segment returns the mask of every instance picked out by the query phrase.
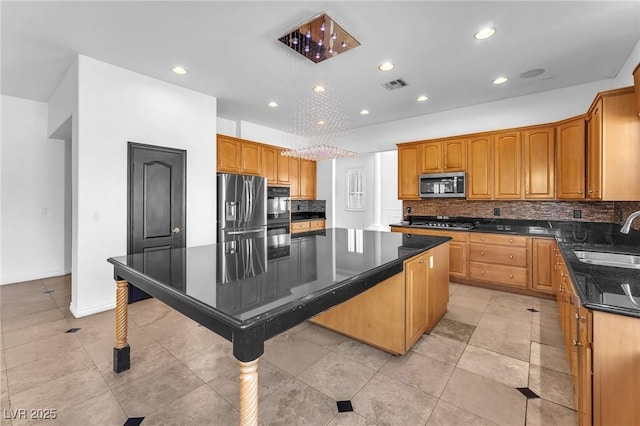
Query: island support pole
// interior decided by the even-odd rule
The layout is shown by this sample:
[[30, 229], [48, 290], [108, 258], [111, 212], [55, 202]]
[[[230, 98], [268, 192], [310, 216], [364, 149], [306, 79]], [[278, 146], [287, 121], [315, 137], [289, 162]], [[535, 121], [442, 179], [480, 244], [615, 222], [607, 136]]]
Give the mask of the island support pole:
[[127, 341], [128, 315], [128, 282], [125, 280], [116, 280], [116, 309], [115, 332], [115, 346], [113, 350], [113, 369], [115, 373], [119, 373], [130, 368], [130, 347]]
[[240, 371], [239, 380], [240, 402], [240, 413], [239, 422], [240, 426], [258, 426], [258, 404], [259, 400], [258, 387], [258, 362], [260, 357], [264, 352], [264, 339], [265, 334], [263, 325], [255, 328], [239, 330], [233, 334], [233, 353], [239, 363]]

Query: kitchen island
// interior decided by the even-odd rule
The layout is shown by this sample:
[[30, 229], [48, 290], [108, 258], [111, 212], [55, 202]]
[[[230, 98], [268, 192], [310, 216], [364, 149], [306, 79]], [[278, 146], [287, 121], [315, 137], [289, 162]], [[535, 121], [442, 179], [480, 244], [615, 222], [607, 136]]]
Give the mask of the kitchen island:
[[[240, 365], [240, 424], [257, 424], [258, 393], [257, 382], [258, 359], [263, 354], [265, 341], [320, 313], [392, 280], [396, 282], [402, 277], [403, 283], [406, 265], [412, 265], [408, 285], [395, 288], [412, 293], [407, 297], [406, 328], [397, 329], [406, 345], [405, 331], [414, 334], [424, 332], [435, 318], [434, 313], [429, 314], [427, 278], [431, 264], [437, 266], [443, 264], [426, 258], [424, 254], [439, 247], [448, 253], [447, 237], [412, 236], [390, 233], [337, 228], [326, 230], [324, 234], [301, 235], [292, 239], [288, 255], [279, 249], [277, 257], [270, 255], [264, 239], [260, 238], [172, 250], [160, 250], [108, 259], [114, 267], [116, 283], [116, 344], [114, 350], [114, 372], [120, 372], [130, 368], [130, 350], [127, 340], [127, 283], [134, 285], [233, 343], [233, 353]], [[438, 289], [438, 315], [444, 315], [448, 293], [442, 294], [446, 287]]]

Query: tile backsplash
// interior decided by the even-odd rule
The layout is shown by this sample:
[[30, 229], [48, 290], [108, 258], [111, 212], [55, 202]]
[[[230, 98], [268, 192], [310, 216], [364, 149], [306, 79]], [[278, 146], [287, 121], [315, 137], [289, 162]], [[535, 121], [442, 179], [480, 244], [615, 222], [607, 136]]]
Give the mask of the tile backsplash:
[[[403, 212], [407, 212], [407, 207], [411, 207], [411, 215], [444, 216], [515, 219], [547, 220], [620, 223], [631, 213], [640, 209], [640, 202], [610, 202], [562, 201], [500, 201], [496, 200], [486, 201], [447, 199], [434, 199], [430, 200], [403, 200]], [[495, 208], [500, 208], [500, 216], [494, 216]], [[574, 218], [574, 211], [579, 211], [580, 218]], [[639, 225], [634, 224], [634, 228], [638, 229]], [[639, 218], [636, 222], [640, 222]]]
[[291, 200], [291, 208], [292, 212], [313, 212], [326, 213], [326, 200]]

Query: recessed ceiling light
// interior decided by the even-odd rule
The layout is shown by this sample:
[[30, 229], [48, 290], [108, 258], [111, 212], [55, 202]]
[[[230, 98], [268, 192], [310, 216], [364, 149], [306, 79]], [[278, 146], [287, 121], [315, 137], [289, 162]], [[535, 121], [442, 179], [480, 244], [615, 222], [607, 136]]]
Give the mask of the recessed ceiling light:
[[370, 112], [366, 109], [364, 109], [360, 111], [360, 114], [363, 115], [368, 115], [369, 113]]
[[272, 101], [268, 103], [268, 106], [274, 108], [278, 106], [278, 103], [274, 101]]
[[317, 124], [322, 125], [324, 125], [326, 122], [323, 120], [319, 120]]
[[325, 87], [321, 85], [317, 85], [313, 87], [313, 91], [317, 93], [320, 93], [325, 92]]
[[180, 66], [176, 66], [172, 68], [172, 70], [173, 72], [180, 75], [184, 75], [188, 73], [188, 70], [185, 68]]
[[487, 39], [491, 37], [496, 33], [495, 29], [491, 27], [487, 27], [482, 29], [474, 34], [474, 38], [480, 40], [482, 40]]
[[499, 85], [504, 83], [509, 80], [508, 79], [507, 77], [502, 76], [493, 80], [493, 84], [495, 85]]
[[428, 97], [424, 95], [422, 95], [418, 97], [417, 96], [416, 101], [420, 102], [424, 102], [428, 100]]
[[384, 62], [378, 66], [378, 69], [381, 71], [388, 71], [393, 69], [395, 65], [392, 63], [388, 62]]

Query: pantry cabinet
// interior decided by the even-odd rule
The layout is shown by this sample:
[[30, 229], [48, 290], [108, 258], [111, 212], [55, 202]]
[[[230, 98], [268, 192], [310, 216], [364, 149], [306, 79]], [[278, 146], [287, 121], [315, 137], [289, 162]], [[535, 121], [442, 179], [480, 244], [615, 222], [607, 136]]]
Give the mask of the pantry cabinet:
[[467, 179], [467, 199], [491, 199], [493, 195], [493, 135], [480, 135], [475, 137], [471, 137], [468, 142]]
[[300, 161], [298, 158], [288, 157], [288, 174], [290, 190], [290, 198], [293, 200], [300, 199]]
[[585, 117], [581, 116], [570, 120], [563, 121], [556, 126], [556, 199], [585, 199]]
[[523, 159], [524, 199], [553, 199], [555, 195], [555, 149], [554, 128], [550, 126], [527, 129], [522, 132], [523, 148]]
[[299, 159], [299, 199], [308, 200], [316, 200], [316, 162], [314, 161], [303, 159]]
[[592, 105], [588, 114], [587, 157], [587, 198], [595, 200], [618, 201], [635, 201], [640, 200], [640, 121], [637, 116], [635, 105], [635, 95], [632, 87], [600, 93]]

